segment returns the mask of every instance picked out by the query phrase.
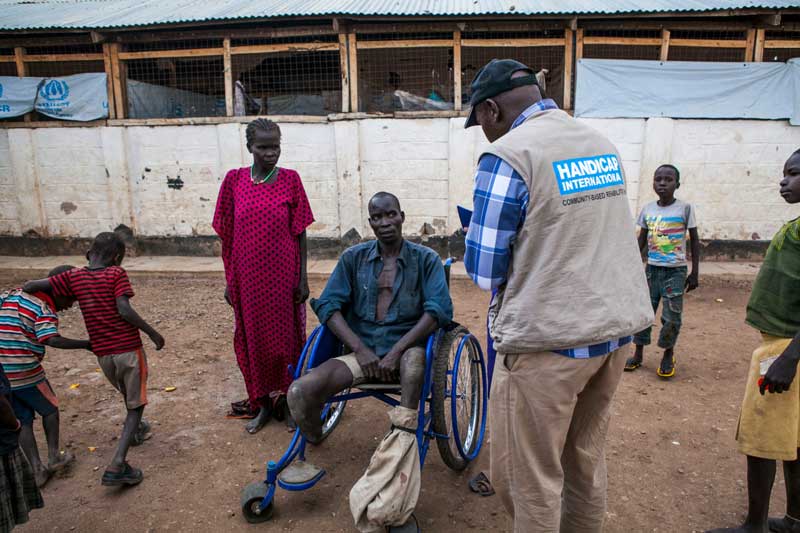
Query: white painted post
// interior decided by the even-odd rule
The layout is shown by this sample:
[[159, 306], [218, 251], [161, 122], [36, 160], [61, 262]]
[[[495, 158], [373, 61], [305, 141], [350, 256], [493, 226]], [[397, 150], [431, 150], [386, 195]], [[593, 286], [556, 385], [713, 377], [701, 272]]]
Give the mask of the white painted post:
[[448, 190], [448, 232], [451, 234], [461, 228], [461, 225], [457, 210], [459, 204], [472, 210], [473, 181], [475, 170], [475, 156], [476, 142], [475, 135], [480, 133], [479, 127], [464, 129], [465, 118], [451, 118], [449, 123]]
[[645, 132], [643, 143], [639, 182], [639, 193], [637, 198], [636, 215], [647, 202], [657, 199], [652, 187], [652, 178], [656, 168], [662, 164], [672, 162], [672, 149], [674, 125], [675, 121], [670, 118], [659, 118], [651, 118], [646, 121]]
[[43, 237], [48, 236], [47, 223], [41, 193], [37, 166], [36, 149], [34, 129], [8, 129], [11, 170], [14, 177], [17, 201], [17, 210], [20, 228], [23, 235], [27, 232], [32, 230]]
[[100, 131], [103, 153], [104, 165], [108, 181], [108, 197], [109, 211], [114, 224], [123, 224], [129, 227], [136, 234], [137, 230], [132, 207], [130, 183], [128, 171], [125, 127], [103, 127]]
[[249, 160], [246, 164], [243, 158], [247, 151], [242, 142], [243, 136], [242, 130], [247, 125], [236, 123], [217, 124], [216, 129], [218, 144], [218, 157], [219, 165], [217, 169], [217, 175], [221, 184], [221, 181], [229, 170], [251, 165]]
[[366, 217], [362, 211], [362, 186], [360, 170], [360, 144], [359, 125], [358, 121], [340, 121], [334, 123], [334, 137], [336, 156], [339, 236], [346, 234], [350, 229], [355, 228], [363, 238], [366, 228]]

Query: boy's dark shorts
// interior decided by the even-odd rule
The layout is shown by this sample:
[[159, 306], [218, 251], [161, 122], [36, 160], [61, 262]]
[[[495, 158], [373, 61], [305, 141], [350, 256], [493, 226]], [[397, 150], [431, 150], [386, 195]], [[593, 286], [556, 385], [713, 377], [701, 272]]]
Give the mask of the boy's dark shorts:
[[49, 383], [46, 379], [37, 384], [26, 388], [12, 390], [11, 395], [11, 402], [15, 415], [19, 420], [22, 425], [31, 425], [35, 418], [36, 413], [43, 417], [47, 416], [58, 411], [58, 400]]
[[146, 390], [148, 369], [144, 349], [140, 347], [136, 350], [124, 353], [102, 356], [97, 358], [100, 367], [111, 384], [124, 396], [127, 409], [135, 409], [147, 404]]

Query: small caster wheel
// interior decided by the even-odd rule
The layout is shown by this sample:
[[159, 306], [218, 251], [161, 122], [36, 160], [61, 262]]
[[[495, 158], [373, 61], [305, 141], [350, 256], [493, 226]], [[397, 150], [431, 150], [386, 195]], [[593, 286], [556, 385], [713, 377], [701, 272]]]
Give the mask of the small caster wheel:
[[248, 485], [243, 491], [241, 495], [242, 514], [248, 523], [260, 523], [265, 522], [271, 519], [273, 512], [273, 504], [271, 501], [266, 508], [262, 510], [260, 508], [262, 502], [267, 493], [267, 485], [263, 482], [256, 482]]

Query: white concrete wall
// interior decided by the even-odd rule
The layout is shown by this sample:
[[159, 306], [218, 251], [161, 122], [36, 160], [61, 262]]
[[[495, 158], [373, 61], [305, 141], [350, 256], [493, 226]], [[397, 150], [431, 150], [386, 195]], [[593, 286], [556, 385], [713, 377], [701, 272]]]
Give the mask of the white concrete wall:
[[[32, 230], [43, 236], [88, 237], [123, 223], [143, 236], [186, 236], [214, 234], [210, 225], [219, 186], [228, 169], [248, 165], [251, 159], [245, 148], [243, 123], [191, 126], [0, 129], [0, 235], [20, 235]], [[437, 235], [450, 234], [459, 227], [456, 204], [471, 205], [472, 170], [486, 142], [479, 129], [463, 130], [463, 119], [370, 119], [322, 123], [284, 123], [281, 164], [300, 171], [317, 220], [310, 230], [311, 236], [338, 237], [354, 227], [362, 236], [369, 234], [365, 204], [373, 193], [384, 189], [399, 195], [407, 215], [406, 232], [417, 235], [427, 223]], [[769, 239], [783, 221], [798, 214], [776, 194], [784, 160], [800, 143], [800, 130], [783, 121], [653, 119], [585, 119], [586, 123], [607, 135], [617, 146], [623, 158], [633, 212], [655, 197], [650, 183], [654, 169], [663, 162], [671, 162], [683, 170], [679, 197], [696, 204], [701, 237], [717, 239]]]

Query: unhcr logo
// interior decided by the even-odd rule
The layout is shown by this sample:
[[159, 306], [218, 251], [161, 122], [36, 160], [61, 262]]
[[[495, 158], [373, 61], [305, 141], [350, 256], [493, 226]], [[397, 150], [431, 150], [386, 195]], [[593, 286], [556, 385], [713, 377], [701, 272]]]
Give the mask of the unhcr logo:
[[65, 81], [53, 79], [43, 84], [39, 91], [39, 96], [45, 100], [51, 102], [60, 102], [66, 100], [69, 95], [69, 86]]
[[624, 181], [620, 168], [619, 161], [615, 153], [595, 156], [557, 161], [552, 163], [554, 172], [556, 177], [561, 195], [568, 195], [606, 187], [623, 185]]

